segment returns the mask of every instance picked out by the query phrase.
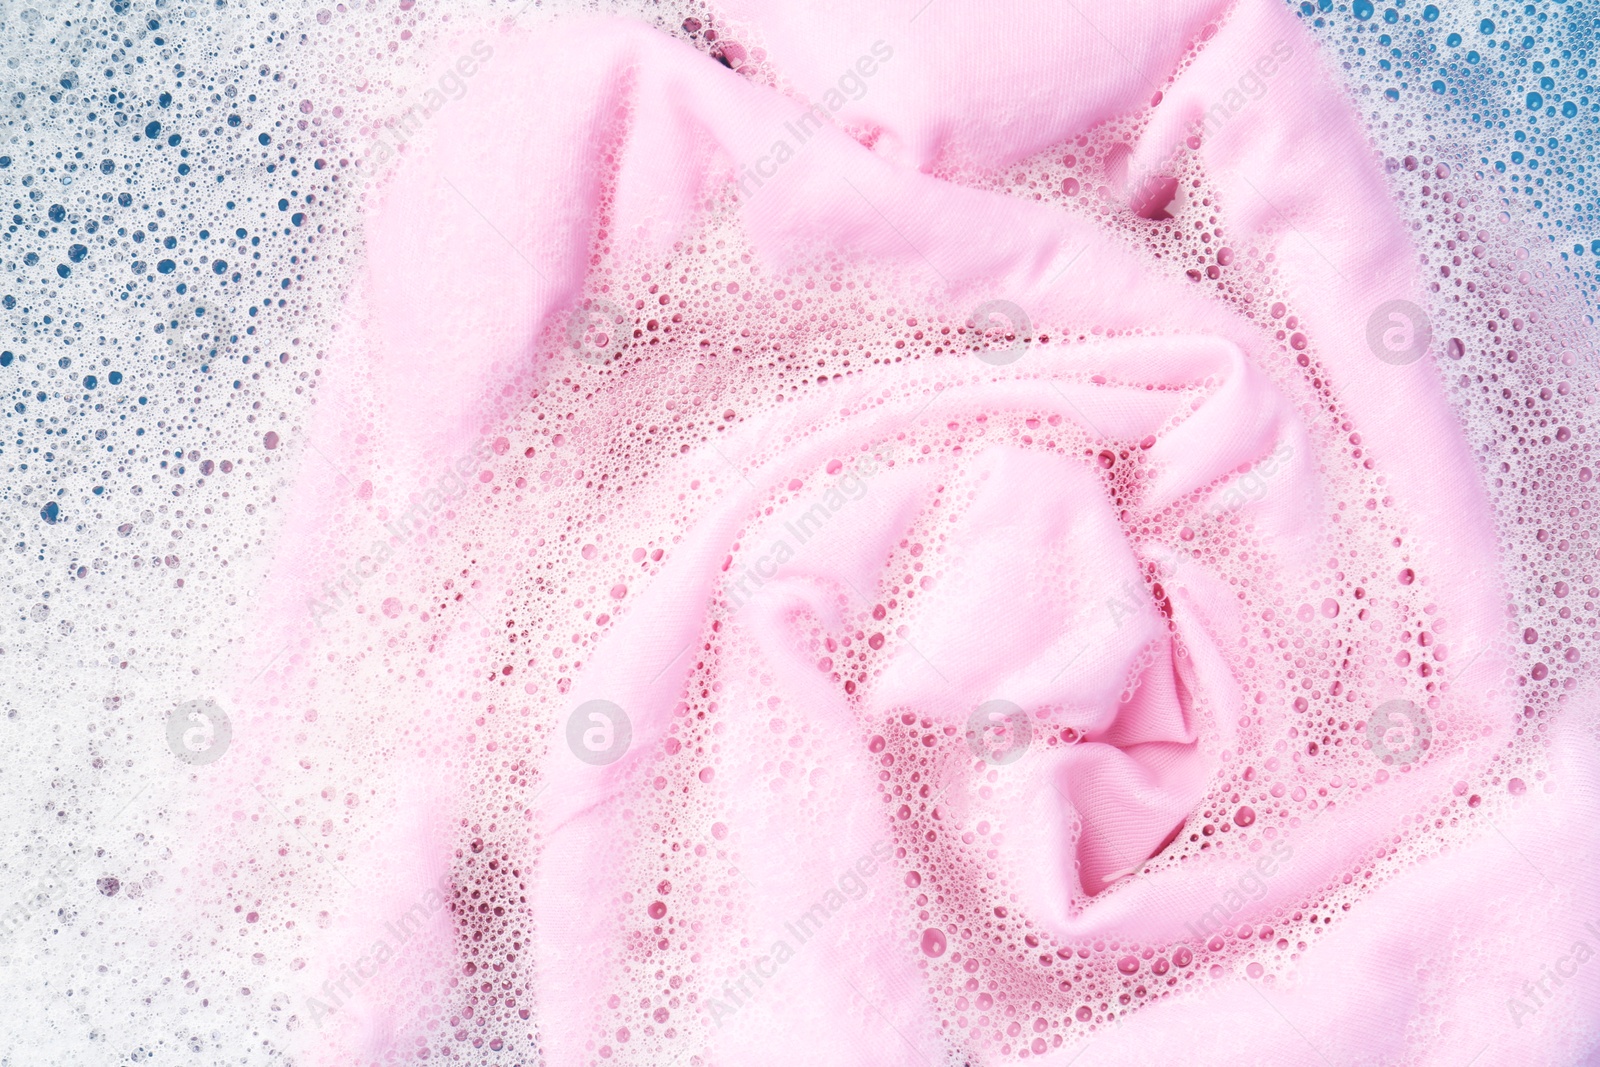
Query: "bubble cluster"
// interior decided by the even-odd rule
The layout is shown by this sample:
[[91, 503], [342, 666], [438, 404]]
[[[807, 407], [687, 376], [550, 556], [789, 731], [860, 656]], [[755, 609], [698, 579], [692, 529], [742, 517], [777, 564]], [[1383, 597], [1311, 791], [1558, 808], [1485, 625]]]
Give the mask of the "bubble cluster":
[[1523, 233], [1542, 235], [1559, 266], [1551, 264], [1552, 272], [1566, 275], [1592, 296], [1598, 278], [1591, 257], [1600, 255], [1600, 242], [1593, 239], [1596, 211], [1593, 171], [1600, 99], [1594, 90], [1597, 11], [1589, 4], [1484, 4], [1472, 9], [1435, 5], [1354, 3], [1335, 12], [1332, 0], [1303, 1], [1297, 9], [1325, 46], [1339, 54], [1359, 95], [1381, 97], [1381, 109], [1371, 113], [1372, 120], [1427, 128], [1439, 142], [1476, 146], [1469, 156], [1451, 161], [1454, 166], [1472, 168], [1506, 207], [1516, 206]]

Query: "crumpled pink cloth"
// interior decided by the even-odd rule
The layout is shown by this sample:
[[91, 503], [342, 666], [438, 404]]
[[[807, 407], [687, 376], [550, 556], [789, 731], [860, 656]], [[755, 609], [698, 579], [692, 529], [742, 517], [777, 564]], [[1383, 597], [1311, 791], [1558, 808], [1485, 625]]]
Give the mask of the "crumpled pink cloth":
[[[1600, 963], [1569, 981], [1567, 999], [1513, 1028], [1501, 1002], [1600, 916], [1600, 884], [1580, 861], [1597, 833], [1593, 724], [1572, 700], [1555, 792], [1530, 795], [1515, 823], [1375, 889], [1266, 992], [1234, 961], [1207, 983], [1103, 1024], [1106, 1008], [1052, 988], [1050, 1009], [1027, 1005], [1032, 951], [988, 956], [949, 915], [1011, 911], [1050, 947], [1115, 944], [1156, 950], [1163, 966], [1204, 949], [1192, 924], [1285, 845], [1294, 855], [1228, 918], [1257, 927], [1335, 888], [1505, 742], [1518, 702], [1500, 686], [1503, 605], [1492, 514], [1431, 358], [1396, 367], [1372, 356], [1367, 315], [1386, 300], [1418, 297], [1411, 249], [1360, 126], [1312, 43], [1276, 2], [916, 5], [733, 3], [723, 15], [761, 45], [788, 92], [762, 85], [643, 25], [611, 18], [482, 30], [494, 58], [403, 156], [368, 217], [370, 370], [335, 369], [335, 388], [372, 397], [371, 410], [328, 416], [336, 433], [357, 426], [372, 469], [420, 470], [492, 433], [526, 389], [570, 373], [546, 348], [590, 283], [595, 232], [604, 227], [618, 257], [659, 258], [698, 230], [709, 202], [876, 42], [891, 52], [867, 87], [738, 208], [740, 221], [769, 277], [827, 256], [877, 269], [951, 323], [992, 297], [1024, 308], [1037, 334], [1022, 361], [997, 367], [963, 354], [884, 367], [744, 422], [715, 441], [726, 476], [654, 577], [639, 584], [554, 711], [527, 821], [525, 999], [543, 1063], [866, 1064], [983, 1062], [1115, 1063], [1574, 1063], [1595, 1042]], [[1314, 805], [1272, 842], [1163, 865], [1158, 859], [1221, 776], [1270, 759], [1290, 711], [1245, 679], [1296, 610], [1349, 620], [1364, 604], [1310, 593], [1371, 487], [1329, 456], [1355, 427], [1405, 553], [1374, 545], [1371, 597], [1424, 599], [1443, 626], [1434, 669], [1473, 657], [1472, 678], [1444, 691], [1431, 758], [1347, 791], [1301, 768]], [[1265, 54], [1282, 61], [1264, 97], [1203, 137], [1196, 153], [1222, 202], [1231, 242], [1267, 252], [1327, 378], [1336, 418], [1290, 386], [1292, 353], [1270, 331], [1114, 233], [1048, 206], [951, 181], [943, 173], [992, 174], [1160, 98], [1130, 144], [1128, 174], [1161, 172], [1197, 120]], [[322, 1041], [329, 1063], [377, 1060], [411, 1041], [401, 990], [455, 997], [464, 958], [441, 918], [429, 953], [412, 953]], [[447, 781], [392, 836], [390, 903], [411, 900], [450, 866], [454, 816], [469, 817], [472, 782]], [[1244, 502], [1207, 551], [1249, 549], [1251, 581], [1290, 600], [1264, 626], [1221, 566], [1185, 537], [1237, 476], [1277, 456], [1272, 492]], [[567, 717], [592, 699], [626, 708], [633, 736], [622, 759], [596, 767], [566, 745]], [[1022, 710], [1033, 740], [1017, 763], [988, 763], [962, 748], [977, 708], [998, 700]], [[323, 486], [309, 478], [285, 554], [316, 541]], [[648, 975], [656, 940], [688, 986], [675, 998]], [[931, 844], [949, 824], [989, 837], [987, 853]], [[289, 570], [268, 616], [299, 612], [305, 579]], [[670, 891], [652, 873], [668, 838], [685, 852]], [[347, 936], [360, 945], [389, 913], [380, 903]], [[953, 755], [901, 779], [918, 747]], [[434, 650], [441, 665], [471, 655], [465, 636]], [[1350, 630], [1352, 655], [1393, 656]], [[622, 403], [596, 399], [595, 418], [627, 418]], [[1392, 688], [1416, 670], [1377, 667]]]

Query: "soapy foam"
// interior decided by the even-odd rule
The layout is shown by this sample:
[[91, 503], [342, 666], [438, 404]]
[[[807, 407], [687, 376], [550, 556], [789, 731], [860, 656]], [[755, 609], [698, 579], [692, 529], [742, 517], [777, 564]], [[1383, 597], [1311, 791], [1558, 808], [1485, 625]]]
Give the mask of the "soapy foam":
[[[281, 657], [263, 655], [263, 686], [230, 692], [240, 753], [278, 753], [302, 781], [260, 780], [265, 803], [215, 805], [254, 861], [189, 867], [208, 917], [207, 935], [169, 948], [185, 983], [269, 988], [274, 1050], [391, 997], [399, 1023], [382, 1037], [409, 1054], [538, 1048], [536, 932], [524, 910], [540, 854], [540, 820], [531, 817], [549, 750], [564, 744], [565, 696], [608, 631], [670, 566], [689, 529], [760, 471], [756, 502], [729, 548], [663, 752], [697, 758], [665, 762], [632, 796], [610, 916], [614, 995], [593, 1009], [593, 1055], [649, 1063], [714, 1025], [721, 1011], [767, 1011], [758, 985], [739, 981], [781, 923], [749, 917], [745, 868], [763, 862], [718, 815], [738, 764], [775, 799], [803, 847], [817, 848], [848, 789], [839, 744], [874, 768], [888, 848], [869, 833], [855, 852], [875, 861], [856, 876], [924, 974], [951, 1062], [1037, 1054], [1079, 1040], [1152, 1001], [1243, 971], [1272, 984], [1335, 922], [1358, 920], [1363, 893], [1484, 831], [1504, 807], [1549, 783], [1544, 741], [1564, 699], [1576, 686], [1594, 634], [1586, 415], [1593, 398], [1572, 286], [1524, 240], [1530, 224], [1468, 155], [1418, 131], [1423, 115], [1372, 112], [1375, 165], [1386, 164], [1428, 282], [1434, 349], [1499, 520], [1503, 575], [1511, 596], [1502, 643], [1491, 650], [1448, 647], [1451, 622], [1429, 596], [1452, 577], [1413, 569], [1414, 529], [1384, 501], [1383, 476], [1339, 407], [1273, 257], [1230, 236], [1229, 218], [1201, 162], [1180, 154], [1167, 174], [1129, 181], [1125, 147], [1144, 126], [1137, 114], [1054, 147], [1003, 175], [950, 167], [945, 180], [1037, 200], [1091, 221], [1238, 311], [1261, 329], [1257, 367], [1303, 413], [1312, 483], [1293, 483], [1326, 519], [1313, 567], [1266, 586], [1256, 580], [1274, 540], [1257, 525], [1290, 469], [1235, 471], [1121, 532], [1144, 565], [1138, 584], [1093, 607], [1173, 631], [1166, 589], [1197, 571], [1236, 590], [1249, 645], [1225, 650], [1249, 709], [1221, 772], [1160, 852], [1132, 865], [1138, 878], [1216, 854], [1282, 857], [1273, 844], [1344, 797], [1388, 788], [1411, 768], [1375, 760], [1366, 718], [1379, 702], [1402, 693], [1427, 717], [1429, 761], [1457, 757], [1476, 768], [1366, 851], [1338, 879], [1255, 923], [1150, 944], [1116, 937], [1065, 940], [1019, 906], [1017, 857], [997, 812], [1029, 763], [989, 766], [955, 720], [911, 709], [860, 718], [838, 739], [791, 707], [742, 629], [760, 606], [736, 582], [776, 537], [766, 514], [822, 500], [828, 524], [851, 522], [851, 473], [870, 495], [914, 481], [903, 530], [882, 562], [882, 590], [826, 590], [796, 649], [848, 703], [901, 656], [898, 637], [928, 589], [959, 580], [943, 533], [980, 492], [973, 461], [999, 446], [1094, 471], [1115, 508], [1150, 490], [1140, 439], [1108, 442], [1047, 402], [1034, 409], [941, 400], [894, 432], [773, 473], [807, 441], [848, 433], [874, 409], [904, 413], [993, 375], [1025, 333], [1025, 358], [1003, 366], [1036, 381], [1033, 361], [1068, 361], [1079, 351], [1131, 342], [1091, 321], [1029, 323], [1025, 332], [951, 306], [868, 265], [767, 269], [743, 232], [731, 192], [669, 258], [639, 262], [600, 238], [585, 296], [615, 334], [554, 324], [530, 358], [534, 368], [507, 375], [497, 415], [459, 452], [382, 470], [368, 442], [348, 442], [330, 479], [358, 501], [302, 565], [322, 587]], [[25, 495], [54, 561], [79, 581], [121, 581], [105, 609], [84, 593], [84, 613], [109, 611], [131, 631], [158, 626], [196, 590], [234, 607], [221, 562], [192, 573], [189, 552], [243, 563], [287, 481], [282, 443], [299, 439], [336, 338], [330, 309], [360, 251], [336, 175], [368, 145], [353, 119], [324, 133], [303, 124], [324, 116], [284, 97], [235, 128], [223, 102], [240, 82], [208, 86], [210, 151], [290, 172], [279, 196], [235, 194], [227, 181], [164, 203], [137, 186], [117, 215], [153, 217], [133, 256], [167, 235], [169, 216], [215, 296], [152, 288], [164, 277], [154, 254], [127, 299], [159, 322], [103, 330], [104, 347], [146, 346], [132, 356], [69, 354], [53, 369], [96, 375], [95, 393], [123, 375], [128, 398], [89, 397], [68, 414], [106, 418], [130, 501], [83, 487], [51, 517], [41, 487]], [[437, 901], [373, 894], [410, 936], [391, 945], [393, 968], [316, 932], [352, 865], [392, 823], [404, 769], [441, 760]], [[1517, 694], [1515, 737], [1502, 751], [1481, 752], [1471, 721], [1451, 708], [1453, 688]], [[26, 391], [48, 390], [55, 358], [39, 358], [65, 317], [46, 290], [86, 270], [71, 250], [32, 308], [25, 362], [46, 368]], [[783, 85], [750, 45], [741, 60], [704, 11], [660, 20], [728, 64]], [[101, 897], [132, 899], [173, 881], [154, 859], [95, 875]], [[1068, 708], [1038, 708], [1025, 762], [1077, 744]], [[149, 431], [171, 447], [123, 439], [102, 407], [148, 407], [138, 395], [172, 410]], [[173, 472], [190, 500], [138, 509], [133, 463]], [[182, 636], [142, 670], [160, 679], [225, 640]], [[205, 222], [223, 197], [259, 210], [245, 235]], [[1160, 436], [1223, 382], [1167, 386], [1175, 414]], [[770, 440], [749, 429], [849, 396], [851, 407], [787, 425]], [[400, 970], [432, 953], [461, 974], [414, 985]], [[22, 626], [54, 626], [63, 640], [60, 582]], [[199, 411], [224, 359], [237, 364], [212, 423]], [[141, 815], [141, 832], [183, 849], [171, 815]], [[362, 549], [396, 521], [405, 535], [382, 561]], [[385, 63], [389, 32], [364, 55], [320, 45], [359, 66]], [[158, 605], [144, 592], [152, 568], [179, 572]], [[107, 671], [140, 661], [135, 648], [97, 653]], [[420, 907], [436, 943], [430, 949], [403, 920]], [[119, 715], [134, 686], [104, 695], [104, 716]], [[747, 702], [730, 708], [716, 688], [735, 678]], [[152, 706], [189, 694], [143, 682]], [[282, 53], [293, 35], [276, 29], [255, 45]], [[1130, 667], [1124, 692], [1132, 700], [1150, 659]], [[1041, 575], [1069, 592], [1091, 576]], [[33, 200], [39, 227], [51, 226], [48, 200]]]

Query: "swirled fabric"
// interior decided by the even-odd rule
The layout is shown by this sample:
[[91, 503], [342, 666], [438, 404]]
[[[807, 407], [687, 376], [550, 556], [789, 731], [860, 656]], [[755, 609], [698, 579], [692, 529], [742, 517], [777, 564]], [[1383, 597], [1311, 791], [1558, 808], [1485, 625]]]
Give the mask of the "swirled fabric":
[[[343, 554], [361, 577], [316, 612], [322, 633], [277, 669], [330, 706], [367, 670], [384, 712], [360, 711], [403, 799], [344, 918], [304, 1013], [326, 1063], [495, 1054], [560, 1067], [601, 1064], [1395, 1063], [1578, 1063], [1600, 1036], [1600, 963], [1583, 964], [1600, 917], [1593, 721], [1570, 692], [1534, 786], [1501, 767], [1529, 702], [1486, 476], [1446, 395], [1446, 339], [1386, 342], [1384, 309], [1431, 301], [1410, 234], [1358, 113], [1294, 17], [1271, 0], [1034, 4], [731, 2], [720, 45], [613, 17], [465, 29], [455, 52], [479, 57], [470, 88], [405, 145], [367, 215], [368, 276], [351, 303], [359, 327], [325, 423], [367, 474], [307, 475], [283, 559], [323, 552], [351, 483], [383, 529]], [[291, 562], [264, 608], [264, 631], [294, 627], [328, 571]]]

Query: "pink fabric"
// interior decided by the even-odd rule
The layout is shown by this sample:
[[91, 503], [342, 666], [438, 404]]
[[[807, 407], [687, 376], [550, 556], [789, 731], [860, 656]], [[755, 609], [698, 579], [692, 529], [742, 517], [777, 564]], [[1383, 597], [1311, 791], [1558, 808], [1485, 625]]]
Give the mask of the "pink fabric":
[[[963, 354], [883, 367], [743, 422], [659, 477], [714, 487], [655, 577], [636, 583], [567, 693], [541, 693], [525, 841], [528, 999], [545, 1063], [669, 1062], [639, 1033], [620, 1041], [609, 999], [634, 982], [657, 841], [639, 823], [671, 819], [704, 853], [693, 880], [663, 896], [673, 921], [695, 926], [698, 1002], [674, 1009], [669, 1050], [707, 1064], [919, 1064], [1015, 1058], [954, 1028], [951, 985], [965, 979], [944, 948], [929, 953], [910, 871], [954, 898], [1005, 883], [1009, 907], [1055, 944], [1119, 943], [1199, 952], [1192, 922], [1255, 870], [1264, 848], [1152, 865], [1220, 776], [1270, 758], [1289, 714], [1243, 680], [1304, 601], [1319, 612], [1330, 543], [1357, 525], [1372, 485], [1330, 457], [1356, 427], [1419, 585], [1401, 584], [1399, 554], [1374, 546], [1372, 598], [1425, 601], [1446, 626], [1434, 663], [1476, 663], [1442, 698], [1430, 759], [1341, 792], [1325, 770], [1295, 770], [1308, 794], [1336, 796], [1279, 838], [1295, 855], [1230, 922], [1259, 925], [1318, 897], [1474, 772], [1505, 742], [1518, 701], [1499, 685], [1503, 610], [1492, 516], [1431, 358], [1399, 368], [1373, 358], [1364, 334], [1372, 307], [1416, 294], [1411, 251], [1358, 122], [1295, 21], [1275, 2], [972, 7], [939, 0], [880, 7], [735, 2], [727, 10], [792, 94], [762, 85], [643, 25], [605, 18], [481, 32], [494, 50], [469, 92], [407, 149], [368, 217], [369, 281], [354, 299], [371, 363], [338, 367], [326, 434], [347, 441], [350, 474], [307, 473], [282, 558], [296, 561], [322, 545], [333, 498], [464, 455], [504, 485], [503, 448], [480, 449], [528, 393], [571, 373], [556, 355], [602, 228], [621, 257], [664, 258], [790, 120], [879, 41], [892, 52], [863, 94], [741, 206], [738, 215], [768, 276], [827, 257], [880, 269], [927, 322], [960, 322], [985, 298], [1024, 307], [1036, 331], [1024, 359], [997, 367]], [[1510, 1031], [1494, 990], [1562, 950], [1581, 909], [1600, 919], [1600, 886], [1571, 855], [1594, 844], [1596, 771], [1591, 738], [1571, 749], [1561, 793], [1531, 796], [1514, 830], [1566, 894], [1559, 913], [1543, 916], [1527, 869], [1495, 837], [1395, 878], [1311, 950], [1266, 1011], [1241, 970], [1137, 1012], [1093, 1039], [1100, 1063], [1444, 1063], [1576, 1060], [1594, 1040], [1600, 964], [1579, 974], [1567, 1006]], [[1275, 44], [1290, 54], [1265, 98], [1204, 138], [1196, 153], [1225, 204], [1230, 241], [1268, 253], [1326, 375], [1337, 416], [1316, 406], [1262, 308], [1243, 315], [1116, 234], [1046, 205], [981, 189], [981, 178], [1161, 98], [1130, 146], [1128, 174], [1160, 172], [1194, 121]], [[394, 777], [420, 783], [372, 864], [385, 874], [339, 937], [358, 947], [444, 873], [475, 787], [438, 758], [396, 748]], [[327, 1063], [376, 1060], [409, 1033], [417, 999], [448, 998], [465, 959], [445, 919], [318, 1042]], [[921, 794], [880, 792], [885, 726], [908, 714], [930, 750], [968, 732], [972, 709], [995, 699], [1023, 708], [1037, 740], [1014, 766], [958, 755], [938, 765]], [[1250, 581], [1287, 599], [1271, 618], [1248, 615], [1236, 582], [1180, 535], [1251, 468], [1277, 456], [1272, 492], [1241, 504], [1209, 550], [1251, 551]], [[709, 1003], [850, 871], [861, 888], [736, 1012]], [[597, 768], [565, 745], [567, 715], [592, 698], [627, 708], [634, 733], [624, 758]], [[913, 839], [911, 818], [997, 827], [993, 850], [975, 866]], [[298, 626], [306, 593], [327, 579], [285, 562], [265, 610], [267, 641]], [[471, 674], [478, 645], [459, 632], [430, 645], [431, 672]], [[1352, 623], [1345, 639], [1390, 684], [1413, 678]], [[427, 710], [461, 748], [472, 716], [441, 694]], [[716, 687], [716, 732], [685, 715], [691, 682]], [[1065, 1065], [1083, 1051], [1081, 1025], [1037, 1057]], [[328, 669], [298, 654], [276, 669], [303, 687]], [[596, 394], [588, 418], [628, 420], [626, 398]], [[1000, 957], [985, 974], [1025, 986], [1033, 972]], [[508, 527], [544, 521], [536, 490]], [[453, 508], [490, 507], [486, 481]], [[995, 430], [950, 450], [952, 428]], [[1469, 993], [1448, 980], [1452, 967], [1483, 978]], [[511, 529], [501, 558], [528, 554]]]

